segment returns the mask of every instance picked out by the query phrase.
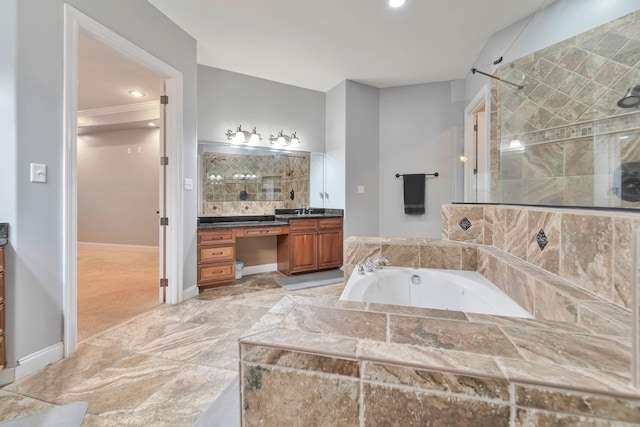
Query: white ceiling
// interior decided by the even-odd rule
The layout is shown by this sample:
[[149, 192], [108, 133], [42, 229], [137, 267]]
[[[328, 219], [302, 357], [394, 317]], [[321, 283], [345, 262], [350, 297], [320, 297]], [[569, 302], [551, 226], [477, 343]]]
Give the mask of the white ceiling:
[[[159, 100], [160, 81], [161, 77], [145, 67], [129, 59], [124, 55], [92, 38], [80, 30], [78, 42], [79, 57], [78, 64], [78, 110], [83, 111], [109, 107], [120, 106]], [[146, 94], [143, 98], [136, 98], [129, 95], [130, 90], [137, 90]]]
[[528, 16], [551, 0], [410, 0], [400, 9], [391, 9], [384, 0], [147, 0], [197, 40], [198, 63], [226, 70], [325, 92], [347, 79], [382, 88], [386, 87], [460, 79], [466, 76], [489, 37], [496, 32]]

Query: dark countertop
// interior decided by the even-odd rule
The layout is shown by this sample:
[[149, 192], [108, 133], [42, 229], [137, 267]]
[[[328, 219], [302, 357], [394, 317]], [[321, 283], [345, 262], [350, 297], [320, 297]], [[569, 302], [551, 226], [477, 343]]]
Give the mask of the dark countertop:
[[277, 218], [288, 221], [288, 220], [293, 219], [318, 218], [336, 218], [336, 217], [340, 218], [344, 216], [339, 214], [325, 213], [313, 213], [311, 214], [279, 214], [275, 215]]
[[280, 226], [284, 226], [289, 224], [287, 220], [242, 220], [242, 217], [238, 217], [239, 221], [235, 221], [204, 223], [199, 223], [198, 226], [199, 229], [215, 229], [224, 228], [247, 227], [257, 227]]
[[5, 246], [8, 242], [8, 223], [0, 223], [0, 246]]
[[258, 227], [279, 226], [288, 225], [290, 219], [323, 218], [339, 218], [343, 217], [343, 210], [339, 209], [334, 209], [312, 208], [310, 214], [298, 214], [296, 209], [276, 209], [275, 215], [249, 215], [227, 216], [198, 217], [198, 229], [212, 229], [242, 227]]

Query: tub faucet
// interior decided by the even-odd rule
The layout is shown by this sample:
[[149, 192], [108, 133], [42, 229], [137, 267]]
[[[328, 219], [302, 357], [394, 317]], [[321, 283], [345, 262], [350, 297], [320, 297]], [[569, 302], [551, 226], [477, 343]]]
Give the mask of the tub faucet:
[[364, 265], [366, 269], [367, 272], [372, 272], [376, 269], [380, 269], [382, 265], [383, 264], [387, 265], [391, 265], [391, 263], [389, 259], [384, 257], [378, 257], [373, 260], [373, 262], [369, 257], [367, 260], [365, 264]]
[[382, 263], [383, 264], [388, 266], [391, 265], [391, 261], [388, 258], [384, 257], [376, 257], [378, 258], [374, 259], [372, 263], [374, 268], [379, 269], [382, 267]]
[[363, 262], [359, 262], [356, 267], [357, 267], [357, 270], [358, 274], [363, 275], [365, 275], [365, 264], [364, 266]]

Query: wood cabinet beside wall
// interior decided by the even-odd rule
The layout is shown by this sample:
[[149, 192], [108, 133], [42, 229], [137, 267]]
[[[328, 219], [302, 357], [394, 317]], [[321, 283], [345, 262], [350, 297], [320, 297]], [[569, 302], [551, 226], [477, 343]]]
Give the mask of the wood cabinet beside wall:
[[235, 277], [235, 238], [233, 229], [221, 229], [217, 230], [198, 230], [198, 242], [197, 279], [199, 287], [213, 287], [226, 285], [234, 283]]
[[290, 219], [290, 230], [288, 235], [282, 235], [278, 237], [278, 271], [287, 275], [341, 267], [342, 263], [343, 237], [343, 218], [327, 218], [325, 219]]
[[6, 366], [5, 327], [5, 292], [4, 271], [5, 273], [4, 247], [0, 246], [0, 370]]

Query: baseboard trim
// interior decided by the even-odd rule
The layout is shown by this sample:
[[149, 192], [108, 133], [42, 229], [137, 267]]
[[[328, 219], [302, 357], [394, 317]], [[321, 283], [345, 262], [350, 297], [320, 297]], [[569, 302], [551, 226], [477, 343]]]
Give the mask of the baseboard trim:
[[183, 290], [182, 296], [182, 300], [184, 301], [195, 297], [199, 295], [199, 290], [197, 286], [193, 286], [191, 287]]
[[277, 271], [277, 263], [269, 263], [271, 264], [266, 264], [251, 266], [247, 266], [243, 268], [243, 275], [250, 275], [264, 273]]
[[132, 245], [118, 244], [100, 243], [88, 242], [77, 242], [78, 249], [97, 249], [119, 251], [127, 251], [150, 252], [159, 252], [159, 247], [157, 246]]
[[0, 386], [4, 386], [12, 383], [15, 382], [15, 368], [4, 368], [0, 373]]
[[63, 359], [64, 351], [64, 346], [62, 342], [56, 344], [31, 354], [23, 358], [18, 360], [18, 366], [15, 367], [15, 380], [18, 380], [27, 376], [45, 367], [50, 364], [57, 362]]

